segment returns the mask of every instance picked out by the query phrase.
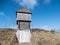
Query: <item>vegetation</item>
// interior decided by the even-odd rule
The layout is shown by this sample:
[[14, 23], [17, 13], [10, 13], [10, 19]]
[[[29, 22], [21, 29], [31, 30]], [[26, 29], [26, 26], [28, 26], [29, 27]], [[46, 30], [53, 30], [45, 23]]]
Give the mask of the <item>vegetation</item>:
[[[48, 31], [40, 29], [33, 29], [33, 31], [31, 31], [31, 40], [30, 44], [33, 45], [60, 45], [60, 34], [55, 32], [54, 30]], [[3, 31], [0, 31], [0, 45], [19, 45], [18, 40], [17, 42], [16, 34], [15, 36], [16, 30], [15, 32], [12, 28], [12, 31], [11, 29], [7, 30], [9, 29], [3, 29]], [[21, 43], [20, 45], [22, 45]]]

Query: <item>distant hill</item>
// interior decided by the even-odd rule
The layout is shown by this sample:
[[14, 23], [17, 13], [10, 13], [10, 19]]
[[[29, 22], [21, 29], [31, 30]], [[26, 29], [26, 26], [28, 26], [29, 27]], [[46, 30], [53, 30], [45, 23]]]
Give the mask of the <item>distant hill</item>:
[[[31, 33], [31, 45], [60, 45], [60, 34], [56, 32], [52, 31], [49, 31], [41, 29], [30, 29], [32, 30]], [[15, 32], [16, 34], [16, 30], [14, 29], [0, 29], [1, 30], [0, 33], [0, 44], [3, 45], [18, 45], [19, 44], [17, 40], [16, 36]]]
[[0, 28], [0, 31], [5, 31], [9, 30], [12, 31], [16, 31], [16, 29], [8, 28]]

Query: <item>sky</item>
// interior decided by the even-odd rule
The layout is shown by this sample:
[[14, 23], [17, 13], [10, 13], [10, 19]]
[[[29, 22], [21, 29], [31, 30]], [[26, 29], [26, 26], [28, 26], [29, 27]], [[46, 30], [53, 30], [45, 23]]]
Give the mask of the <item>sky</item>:
[[55, 29], [57, 30], [60, 29], [60, 0], [0, 0], [0, 28], [10, 28], [8, 27], [13, 28], [11, 27], [17, 28], [16, 19], [16, 11], [22, 8], [23, 7], [24, 7], [31, 11], [32, 13], [31, 17], [32, 16], [31, 28], [40, 28], [48, 30]]

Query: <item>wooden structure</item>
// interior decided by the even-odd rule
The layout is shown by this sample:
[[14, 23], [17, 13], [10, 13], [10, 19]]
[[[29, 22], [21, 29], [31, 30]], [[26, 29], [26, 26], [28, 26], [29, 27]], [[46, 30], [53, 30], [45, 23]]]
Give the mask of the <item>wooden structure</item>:
[[16, 35], [18, 39], [19, 43], [31, 42], [30, 41], [31, 36], [30, 29], [31, 16], [32, 13], [28, 10], [25, 8], [20, 9], [22, 10], [17, 10], [16, 12], [16, 16], [18, 28], [18, 32], [17, 30]]
[[24, 8], [20, 9], [22, 10], [17, 10], [16, 13], [16, 15], [18, 27], [19, 30], [30, 29], [31, 16], [32, 13], [28, 10]]

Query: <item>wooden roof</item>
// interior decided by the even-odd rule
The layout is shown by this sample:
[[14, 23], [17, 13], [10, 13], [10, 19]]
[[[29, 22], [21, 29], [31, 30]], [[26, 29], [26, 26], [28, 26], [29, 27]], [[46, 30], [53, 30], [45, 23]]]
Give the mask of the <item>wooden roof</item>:
[[21, 9], [16, 11], [16, 12], [21, 13], [27, 13], [32, 14], [32, 12], [25, 8], [21, 8]]

